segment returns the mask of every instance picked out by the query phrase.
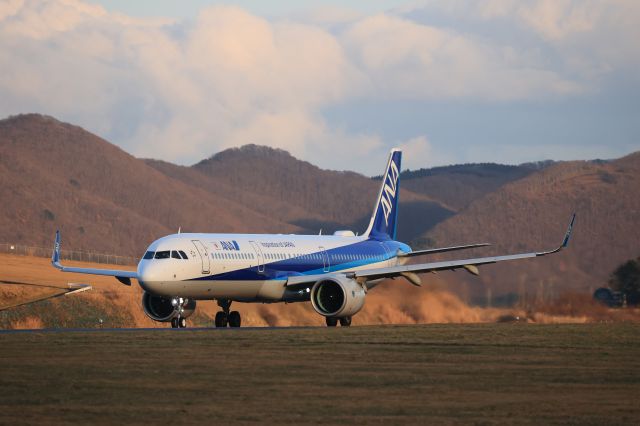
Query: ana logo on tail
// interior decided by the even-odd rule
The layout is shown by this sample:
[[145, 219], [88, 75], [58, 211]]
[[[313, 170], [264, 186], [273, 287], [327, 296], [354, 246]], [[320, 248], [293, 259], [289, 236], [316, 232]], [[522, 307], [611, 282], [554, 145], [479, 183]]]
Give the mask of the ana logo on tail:
[[399, 176], [399, 171], [395, 162], [391, 161], [389, 169], [387, 172], [387, 180], [385, 181], [383, 190], [380, 202], [382, 206], [385, 218], [385, 222], [388, 227], [388, 220], [392, 210], [393, 200], [396, 196], [398, 176]]

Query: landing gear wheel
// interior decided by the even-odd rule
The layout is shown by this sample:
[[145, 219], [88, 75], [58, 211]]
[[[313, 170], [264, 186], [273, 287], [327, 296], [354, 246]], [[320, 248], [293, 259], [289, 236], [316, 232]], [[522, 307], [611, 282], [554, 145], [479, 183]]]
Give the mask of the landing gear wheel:
[[241, 317], [239, 312], [237, 311], [231, 311], [228, 316], [228, 322], [230, 327], [240, 327], [241, 325]]
[[171, 327], [173, 328], [177, 328], [179, 327], [178, 318], [172, 318], [171, 321]]
[[326, 321], [326, 325], [329, 327], [336, 327], [338, 320], [336, 317], [325, 317]]
[[220, 328], [226, 327], [227, 326], [228, 318], [226, 314], [227, 313], [220, 311], [222, 312], [217, 312], [215, 318], [215, 327]]
[[186, 328], [187, 325], [186, 318], [182, 317], [181, 316], [178, 320], [178, 324], [179, 328]]
[[340, 325], [343, 327], [349, 327], [351, 324], [351, 318], [350, 316], [348, 317], [343, 317], [339, 319]]

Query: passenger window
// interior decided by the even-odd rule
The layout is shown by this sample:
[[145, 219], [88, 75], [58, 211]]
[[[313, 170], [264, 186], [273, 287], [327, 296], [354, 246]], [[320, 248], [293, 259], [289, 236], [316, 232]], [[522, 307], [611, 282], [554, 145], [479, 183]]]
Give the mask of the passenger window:
[[143, 257], [143, 259], [150, 260], [148, 259], [153, 259], [154, 257], [155, 252], [151, 251], [147, 251]]
[[155, 253], [155, 259], [166, 259], [170, 258], [170, 251], [159, 251]]
[[181, 258], [178, 252], [174, 250], [172, 251], [171, 252], [171, 258], [176, 259], [181, 259]]
[[182, 259], [183, 259], [187, 260], [188, 258], [188, 257], [184, 251], [180, 250], [179, 251], [179, 252], [182, 257]]

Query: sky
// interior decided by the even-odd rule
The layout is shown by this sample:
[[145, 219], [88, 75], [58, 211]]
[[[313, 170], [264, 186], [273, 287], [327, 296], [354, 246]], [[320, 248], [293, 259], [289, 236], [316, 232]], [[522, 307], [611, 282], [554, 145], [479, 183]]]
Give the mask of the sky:
[[190, 166], [224, 149], [252, 143], [285, 149], [295, 156], [324, 168], [356, 171], [369, 175], [381, 174], [390, 147], [404, 149], [403, 169], [473, 162], [517, 163], [545, 160], [605, 159], [619, 157], [640, 149], [640, 13], [638, 0], [577, 0], [317, 1], [275, 1], [137, 0], [0, 0], [0, 117], [31, 112], [43, 113], [86, 128], [138, 157], [155, 158]]

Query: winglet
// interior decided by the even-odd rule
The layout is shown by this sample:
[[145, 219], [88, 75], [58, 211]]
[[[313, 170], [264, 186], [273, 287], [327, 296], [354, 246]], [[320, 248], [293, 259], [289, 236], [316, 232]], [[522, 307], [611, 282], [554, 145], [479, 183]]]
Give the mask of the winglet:
[[563, 248], [567, 247], [569, 243], [573, 228], [576, 216], [576, 213], [574, 213], [564, 238], [562, 245]]
[[575, 212], [572, 216], [571, 220], [561, 245], [554, 250], [544, 252], [540, 252], [536, 253], [536, 256], [543, 256], [556, 253], [567, 247], [569, 243], [573, 229], [575, 221], [576, 216]]
[[51, 261], [52, 265], [61, 270], [61, 266], [59, 262], [60, 260], [60, 232], [61, 231], [57, 230], [55, 240], [53, 252]]

